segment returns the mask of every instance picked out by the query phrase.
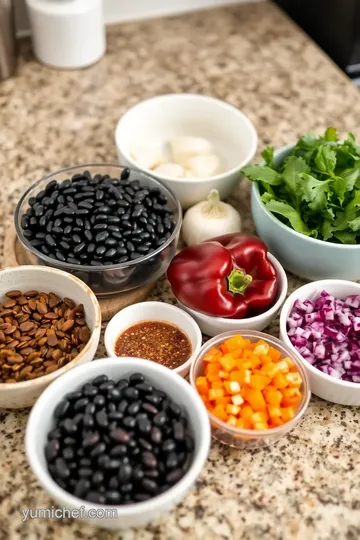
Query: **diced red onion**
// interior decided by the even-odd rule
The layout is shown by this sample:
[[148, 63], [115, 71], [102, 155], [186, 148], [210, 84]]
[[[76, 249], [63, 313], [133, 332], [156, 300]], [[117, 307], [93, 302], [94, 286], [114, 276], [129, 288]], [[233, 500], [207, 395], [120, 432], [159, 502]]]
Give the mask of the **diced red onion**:
[[360, 383], [360, 295], [350, 295], [344, 300], [335, 298], [326, 291], [321, 291], [320, 295], [313, 301], [307, 299], [303, 301], [297, 300], [295, 301], [287, 321], [288, 335], [292, 343], [302, 356], [312, 365], [326, 374], [338, 379]]

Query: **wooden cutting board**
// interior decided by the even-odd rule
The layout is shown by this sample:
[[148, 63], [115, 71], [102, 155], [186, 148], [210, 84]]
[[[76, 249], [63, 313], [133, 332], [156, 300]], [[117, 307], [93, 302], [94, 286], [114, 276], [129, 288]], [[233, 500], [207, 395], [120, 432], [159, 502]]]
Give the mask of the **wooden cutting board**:
[[[126, 292], [98, 298], [101, 309], [103, 322], [107, 322], [119, 311], [128, 306], [145, 300], [154, 287], [155, 283], [150, 283], [136, 289]], [[6, 230], [4, 244], [3, 266], [8, 268], [13, 267], [36, 264], [36, 260], [31, 260], [31, 255], [27, 252], [19, 241], [18, 241], [14, 225], [10, 224]]]

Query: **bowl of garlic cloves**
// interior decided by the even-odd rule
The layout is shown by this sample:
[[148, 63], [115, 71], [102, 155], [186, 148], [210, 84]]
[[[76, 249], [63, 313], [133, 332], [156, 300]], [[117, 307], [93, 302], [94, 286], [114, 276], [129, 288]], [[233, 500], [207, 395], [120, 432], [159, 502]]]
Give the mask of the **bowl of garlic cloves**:
[[227, 103], [211, 97], [188, 94], [171, 94], [153, 98], [139, 103], [125, 113], [116, 126], [115, 137], [120, 163], [125, 166], [145, 172], [155, 177], [170, 189], [179, 200], [184, 210], [205, 199], [212, 189], [217, 189], [222, 199], [228, 197], [238, 184], [241, 178], [240, 169], [254, 158], [257, 146], [257, 134], [251, 121], [239, 110]]

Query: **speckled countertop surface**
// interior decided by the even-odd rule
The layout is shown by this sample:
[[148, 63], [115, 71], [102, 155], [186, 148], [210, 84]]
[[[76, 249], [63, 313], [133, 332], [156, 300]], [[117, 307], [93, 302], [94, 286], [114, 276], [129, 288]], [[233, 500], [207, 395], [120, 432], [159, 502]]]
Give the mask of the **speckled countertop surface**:
[[[0, 244], [2, 249], [5, 226], [22, 191], [45, 173], [67, 166], [86, 162], [117, 161], [113, 135], [116, 122], [128, 107], [145, 98], [167, 92], [194, 92], [216, 96], [241, 108], [253, 121], [259, 133], [259, 151], [269, 142], [278, 147], [311, 130], [318, 131], [329, 125], [337, 125], [340, 131], [351, 130], [360, 135], [360, 97], [358, 91], [316, 47], [270, 3], [249, 5], [115, 27], [109, 29], [108, 54], [99, 64], [85, 71], [55, 72], [37, 64], [25, 48], [18, 76], [0, 85]], [[21, 508], [51, 508], [52, 503], [29, 470], [24, 454], [24, 432], [28, 413], [0, 411], [0, 539], [17, 539], [123, 538], [127, 540], [233, 539], [252, 540], [359, 540], [360, 533], [360, 417], [357, 409], [332, 405], [314, 397], [303, 421], [294, 431], [271, 448], [257, 452], [238, 451], [213, 443], [208, 462], [196, 486], [179, 507], [158, 523], [142, 530], [125, 532], [123, 536], [96, 530], [79, 522], [35, 520], [22, 521]], [[247, 185], [242, 185], [235, 195], [235, 202], [243, 215], [246, 229], [252, 230]], [[172, 301], [169, 289], [164, 281], [156, 285], [153, 297]], [[290, 291], [302, 283], [290, 276]], [[278, 336], [276, 323], [269, 331]]]

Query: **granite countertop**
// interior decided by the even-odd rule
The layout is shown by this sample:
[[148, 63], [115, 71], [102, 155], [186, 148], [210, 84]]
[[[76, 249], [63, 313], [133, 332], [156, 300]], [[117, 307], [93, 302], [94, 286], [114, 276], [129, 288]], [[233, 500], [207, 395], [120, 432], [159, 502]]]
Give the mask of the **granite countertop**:
[[[169, 92], [193, 92], [211, 95], [226, 100], [243, 110], [255, 124], [259, 135], [259, 152], [268, 142], [278, 147], [309, 131], [320, 131], [330, 125], [360, 133], [360, 97], [358, 91], [319, 49], [271, 3], [259, 3], [109, 28], [107, 55], [101, 62], [87, 70], [69, 72], [53, 71], [36, 63], [25, 45], [17, 77], [0, 84], [0, 166], [2, 187], [0, 193], [0, 246], [2, 250], [6, 220], [11, 218], [17, 200], [25, 188], [48, 172], [67, 166], [89, 162], [118, 162], [114, 142], [114, 128], [119, 117], [139, 100]], [[360, 536], [360, 430], [358, 409], [333, 405], [314, 397], [301, 424], [271, 448], [255, 452], [237, 451], [213, 442], [208, 462], [194, 489], [175, 510], [159, 522], [139, 531], [111, 534], [74, 521], [34, 520], [22, 521], [21, 508], [50, 508], [53, 504], [29, 470], [24, 453], [24, 434], [28, 412], [0, 411], [1, 474], [0, 479], [0, 539], [18, 539], [123, 538], [127, 540], [233, 539], [252, 540], [358, 540]], [[234, 195], [233, 201], [242, 213], [246, 230], [253, 231], [249, 209], [249, 186], [245, 181]], [[168, 284], [163, 280], [157, 284], [152, 297], [172, 302]], [[290, 292], [302, 283], [290, 276]], [[268, 331], [278, 336], [276, 322]]]

